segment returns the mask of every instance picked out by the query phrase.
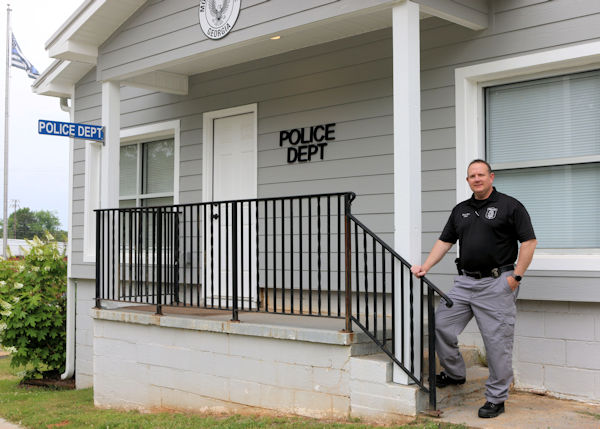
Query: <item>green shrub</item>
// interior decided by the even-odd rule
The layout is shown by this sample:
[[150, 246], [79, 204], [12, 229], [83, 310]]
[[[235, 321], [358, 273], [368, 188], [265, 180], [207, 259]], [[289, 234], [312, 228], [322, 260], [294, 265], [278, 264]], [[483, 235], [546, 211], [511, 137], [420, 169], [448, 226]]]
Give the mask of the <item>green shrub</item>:
[[57, 244], [50, 234], [46, 234], [45, 240], [41, 240], [37, 237], [28, 242], [31, 247], [22, 260], [0, 260], [0, 343], [12, 353], [11, 367], [26, 367], [25, 378], [38, 377], [59, 373], [63, 370], [65, 358], [66, 322], [66, 283], [67, 265], [64, 254], [59, 251]]

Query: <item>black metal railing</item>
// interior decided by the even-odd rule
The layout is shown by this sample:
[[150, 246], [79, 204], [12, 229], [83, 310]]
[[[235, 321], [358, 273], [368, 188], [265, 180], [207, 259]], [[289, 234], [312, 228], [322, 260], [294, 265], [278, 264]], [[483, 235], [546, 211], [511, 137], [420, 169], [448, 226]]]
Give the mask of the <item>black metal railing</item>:
[[[435, 336], [434, 297], [436, 293], [445, 301], [446, 306], [452, 306], [454, 302], [425, 277], [417, 279], [410, 271], [411, 265], [386, 243], [350, 213], [347, 216], [347, 227], [352, 233], [346, 235], [350, 240], [346, 257], [350, 259], [354, 258], [354, 280], [352, 284], [354, 303], [350, 319], [368, 335], [389, 357], [400, 368], [429, 395], [429, 403], [436, 410], [435, 363]], [[425, 352], [424, 336], [425, 332], [425, 295], [427, 303], [428, 359], [426, 370], [424, 366]], [[396, 324], [400, 321], [399, 334]], [[427, 374], [427, 384], [423, 374]]]
[[[352, 321], [363, 330], [413, 381], [430, 394], [430, 404], [436, 407], [434, 382], [427, 388], [422, 373], [424, 353], [415, 340], [423, 345], [424, 327], [423, 295], [427, 296], [429, 346], [429, 380], [435, 377], [433, 296], [436, 292], [451, 306], [451, 301], [428, 280], [422, 277], [417, 288], [408, 263], [350, 212], [354, 193], [325, 194], [210, 202], [154, 207], [144, 207], [96, 210], [96, 305], [99, 309], [103, 300], [153, 305], [157, 314], [161, 314], [165, 306], [218, 309], [232, 312], [232, 320], [238, 321], [238, 311], [258, 311], [274, 313], [344, 318], [346, 332], [352, 332]], [[394, 322], [398, 316], [402, 327], [398, 345]]]
[[238, 310], [259, 311], [287, 314], [306, 314], [315, 316], [344, 317], [345, 309], [339, 298], [344, 294], [344, 229], [345, 201], [350, 198], [349, 192], [287, 197], [185, 204], [157, 207], [102, 209], [96, 211], [97, 249], [97, 306], [102, 299], [156, 305], [156, 312], [162, 314], [162, 306], [180, 306], [232, 310], [236, 321]]

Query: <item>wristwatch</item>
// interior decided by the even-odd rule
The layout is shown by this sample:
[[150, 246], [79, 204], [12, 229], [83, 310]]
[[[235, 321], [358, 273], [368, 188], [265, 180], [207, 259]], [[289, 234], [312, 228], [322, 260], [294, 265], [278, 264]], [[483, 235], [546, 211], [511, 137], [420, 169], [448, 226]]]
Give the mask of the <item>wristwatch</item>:
[[522, 278], [522, 276], [518, 275], [513, 275], [513, 277], [517, 282], [521, 282]]

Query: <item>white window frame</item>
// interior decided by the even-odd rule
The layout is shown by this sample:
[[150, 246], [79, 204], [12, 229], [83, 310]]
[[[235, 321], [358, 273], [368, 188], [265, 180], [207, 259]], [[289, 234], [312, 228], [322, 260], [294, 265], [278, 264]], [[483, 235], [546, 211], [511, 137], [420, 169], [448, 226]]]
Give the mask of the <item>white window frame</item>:
[[[126, 146], [135, 145], [137, 148], [136, 157], [137, 155], [136, 180], [136, 194], [128, 195], [121, 196], [119, 192], [119, 202], [125, 200], [136, 200], [136, 207], [141, 207], [141, 201], [154, 198], [173, 197], [173, 204], [175, 204], [175, 198], [174, 191], [145, 194], [139, 193], [141, 186], [141, 182], [142, 178], [140, 174], [142, 167], [142, 163], [143, 145], [149, 143], [172, 138], [168, 136], [166, 137], [154, 137], [149, 139], [145, 138], [125, 142], [121, 140], [121, 147]], [[175, 144], [173, 149], [175, 152]]]
[[[84, 232], [84, 262], [95, 262], [95, 214], [94, 209], [100, 207], [100, 185], [101, 145], [86, 144], [86, 173], [85, 186], [86, 190]], [[180, 120], [175, 120], [128, 128], [120, 130], [120, 145], [156, 140], [163, 138], [172, 138], [174, 142], [174, 169], [173, 204], [179, 204], [180, 160]], [[111, 165], [109, 174], [120, 175], [119, 165]], [[93, 166], [98, 166], [97, 174], [91, 174]], [[160, 193], [155, 196], [165, 196]], [[116, 200], [121, 199], [118, 194]]]
[[[484, 88], [491, 86], [559, 75], [600, 69], [600, 42], [593, 42], [514, 57], [455, 69], [456, 138], [456, 200], [460, 202], [470, 197], [471, 192], [465, 179], [467, 166], [471, 160], [485, 157], [485, 111]], [[600, 249], [562, 250], [564, 251], [538, 249], [535, 254], [529, 270], [556, 271], [597, 271], [600, 264]], [[513, 166], [519, 166], [516, 162]]]
[[[133, 144], [138, 144], [138, 173], [136, 179], [138, 182], [142, 179], [139, 176], [141, 159], [139, 151], [142, 148], [140, 144], [153, 141], [172, 138], [174, 142], [174, 167], [173, 178], [174, 182], [172, 194], [173, 194], [173, 204], [179, 204], [179, 174], [180, 152], [180, 121], [176, 120], [129, 128], [121, 130], [120, 137], [121, 146]], [[145, 194], [143, 198], [149, 198], [170, 196], [171, 192], [166, 193]], [[124, 199], [132, 199], [131, 196], [124, 196], [122, 199], [119, 194], [119, 200]], [[140, 198], [140, 194], [135, 195], [136, 203]], [[115, 174], [120, 174], [118, 168]], [[137, 188], [139, 191], [139, 183]]]

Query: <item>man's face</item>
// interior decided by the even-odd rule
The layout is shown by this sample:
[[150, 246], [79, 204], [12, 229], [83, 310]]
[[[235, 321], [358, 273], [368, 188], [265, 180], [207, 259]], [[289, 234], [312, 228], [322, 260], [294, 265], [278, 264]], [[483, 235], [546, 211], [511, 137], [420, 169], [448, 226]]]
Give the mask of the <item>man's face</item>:
[[471, 189], [476, 196], [479, 197], [487, 198], [491, 192], [494, 178], [494, 173], [490, 173], [486, 165], [482, 163], [473, 163], [468, 169], [467, 181]]

